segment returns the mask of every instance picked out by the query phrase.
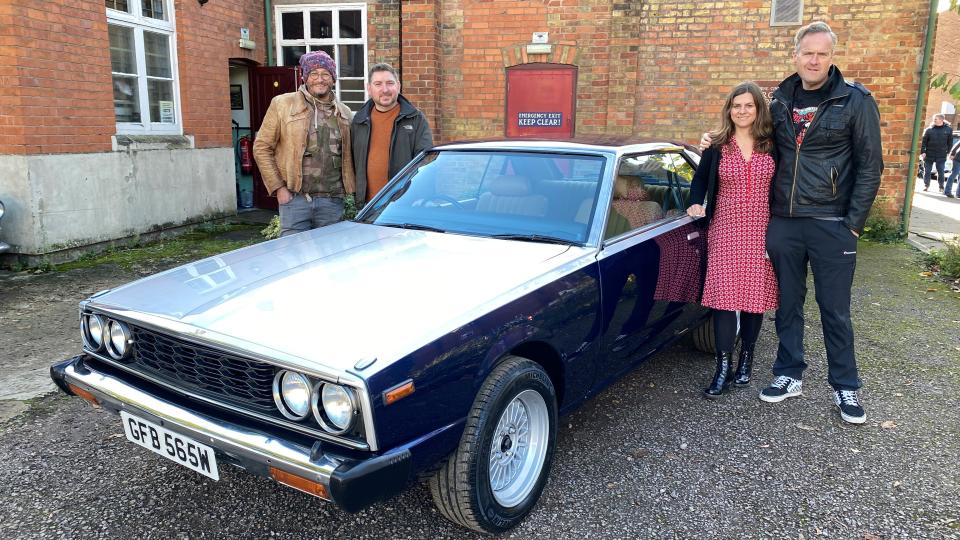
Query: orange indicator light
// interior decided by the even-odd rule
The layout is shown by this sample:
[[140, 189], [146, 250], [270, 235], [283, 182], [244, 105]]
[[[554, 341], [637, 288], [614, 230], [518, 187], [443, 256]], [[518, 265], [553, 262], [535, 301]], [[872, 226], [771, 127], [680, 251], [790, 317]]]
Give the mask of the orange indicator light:
[[299, 476], [279, 469], [274, 467], [269, 467], [269, 471], [272, 478], [276, 481], [280, 483], [309, 494], [323, 499], [330, 500], [330, 496], [326, 487], [320, 483]]
[[397, 401], [414, 393], [415, 389], [413, 381], [409, 381], [384, 392], [384, 404], [389, 405]]

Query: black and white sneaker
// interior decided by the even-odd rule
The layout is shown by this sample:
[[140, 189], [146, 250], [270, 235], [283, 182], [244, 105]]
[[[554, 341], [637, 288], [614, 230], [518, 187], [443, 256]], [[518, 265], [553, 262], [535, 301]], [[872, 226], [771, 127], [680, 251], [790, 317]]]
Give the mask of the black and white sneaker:
[[759, 395], [760, 400], [771, 403], [776, 403], [792, 397], [797, 397], [802, 395], [802, 380], [796, 379], [786, 376], [777, 376], [768, 387], [762, 390]]
[[859, 400], [858, 394], [856, 390], [834, 390], [834, 401], [840, 411], [841, 418], [848, 423], [857, 424], [864, 424], [866, 417], [865, 412]]

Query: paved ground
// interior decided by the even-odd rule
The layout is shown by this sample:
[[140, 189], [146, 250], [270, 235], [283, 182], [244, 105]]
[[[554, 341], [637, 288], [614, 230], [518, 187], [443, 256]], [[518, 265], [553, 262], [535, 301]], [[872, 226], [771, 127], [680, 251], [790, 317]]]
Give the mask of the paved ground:
[[960, 199], [946, 197], [938, 190], [936, 181], [932, 181], [929, 191], [924, 192], [922, 180], [917, 178], [915, 189], [909, 229], [908, 241], [917, 248], [926, 251], [933, 249], [942, 249], [944, 240], [948, 240], [960, 238]]
[[[765, 381], [777, 345], [771, 322], [766, 324], [758, 346], [759, 382], [713, 403], [698, 395], [712, 369], [709, 358], [680, 345], [642, 366], [560, 423], [557, 460], [544, 496], [532, 515], [508, 538], [717, 538], [960, 539], [960, 296], [939, 281], [919, 275], [915, 251], [908, 247], [861, 244], [853, 311], [869, 422], [856, 428], [838, 420], [825, 379], [824, 354], [812, 289], [808, 301], [808, 370], [804, 397], [775, 405], [760, 403], [755, 395]], [[0, 276], [0, 349], [3, 353], [0, 382], [7, 399], [0, 406], [12, 419], [0, 422], [0, 537], [29, 538], [469, 538], [473, 535], [444, 521], [433, 507], [428, 491], [419, 484], [395, 499], [351, 516], [319, 501], [232, 468], [223, 468], [221, 482], [213, 482], [126, 442], [117, 417], [94, 409], [81, 400], [52, 393], [24, 401], [51, 386], [44, 380], [46, 365], [79, 349], [75, 302], [94, 291], [157, 270], [144, 266], [131, 271], [100, 267], [58, 274]]]

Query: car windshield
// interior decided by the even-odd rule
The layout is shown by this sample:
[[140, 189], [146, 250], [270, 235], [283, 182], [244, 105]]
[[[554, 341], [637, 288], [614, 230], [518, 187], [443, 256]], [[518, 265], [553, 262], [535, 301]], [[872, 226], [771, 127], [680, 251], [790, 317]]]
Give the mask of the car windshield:
[[596, 201], [606, 160], [603, 156], [509, 151], [451, 151], [428, 152], [409, 172], [386, 188], [358, 218], [359, 222], [387, 226], [518, 240], [579, 244], [586, 243], [589, 227], [595, 213]]

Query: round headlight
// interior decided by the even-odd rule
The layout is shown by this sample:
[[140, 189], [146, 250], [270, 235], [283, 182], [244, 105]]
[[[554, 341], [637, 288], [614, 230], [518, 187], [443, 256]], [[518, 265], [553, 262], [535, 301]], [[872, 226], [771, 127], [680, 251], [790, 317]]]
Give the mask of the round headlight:
[[97, 352], [102, 348], [104, 341], [105, 320], [102, 316], [93, 314], [83, 315], [82, 324], [83, 336], [89, 347]]
[[274, 382], [274, 396], [276, 404], [283, 415], [294, 420], [302, 420], [310, 413], [311, 397], [312, 392], [310, 381], [302, 374], [292, 371], [282, 370], [276, 376]]
[[110, 321], [108, 327], [109, 341], [107, 345], [108, 353], [114, 358], [119, 360], [125, 358], [129, 353], [131, 349], [132, 339], [132, 335], [127, 325], [118, 321]]
[[1, 200], [0, 203], [0, 218], [1, 220], [5, 212], [5, 208], [4, 205]]
[[342, 386], [330, 383], [324, 383], [318, 395], [321, 407], [314, 407], [314, 413], [322, 427], [327, 431], [336, 434], [344, 433], [352, 427], [357, 410], [353, 393], [348, 389]]

